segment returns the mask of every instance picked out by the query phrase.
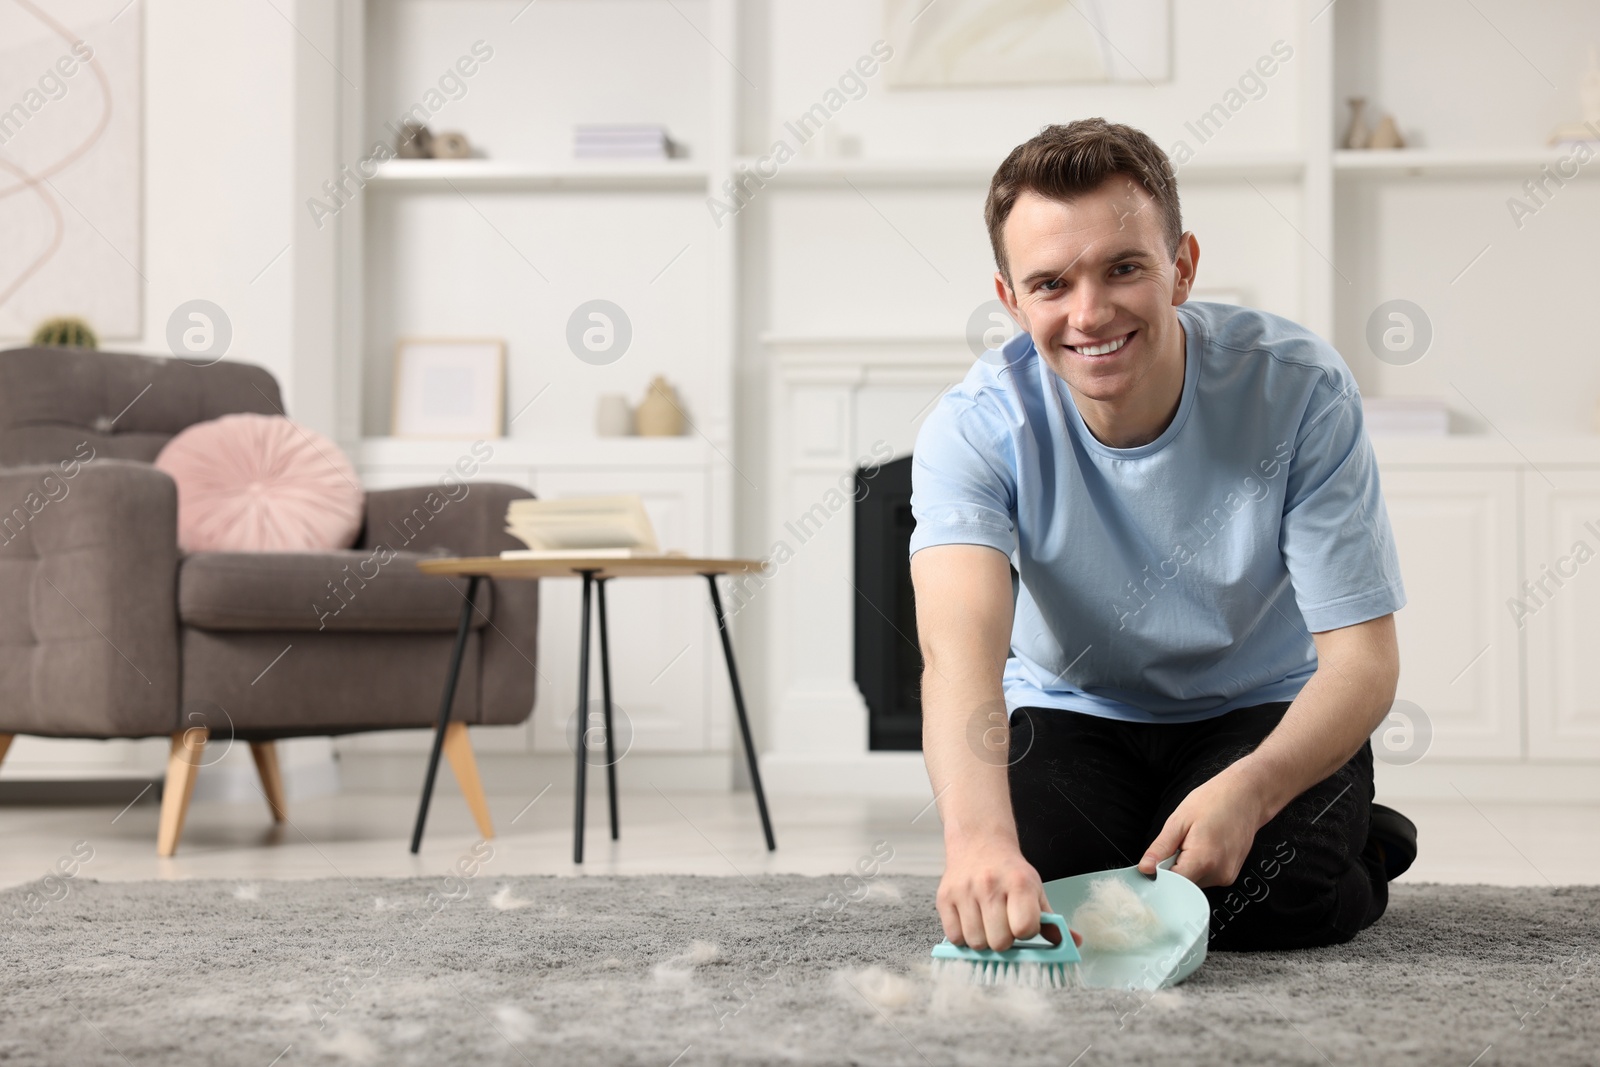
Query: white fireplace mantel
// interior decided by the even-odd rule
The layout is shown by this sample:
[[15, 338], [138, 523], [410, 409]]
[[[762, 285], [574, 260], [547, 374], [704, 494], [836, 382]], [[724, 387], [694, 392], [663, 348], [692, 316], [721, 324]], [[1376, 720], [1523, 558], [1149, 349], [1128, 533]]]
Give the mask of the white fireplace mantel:
[[970, 370], [973, 360], [962, 337], [804, 337], [768, 335], [762, 338], [771, 357], [770, 500], [768, 557], [783, 560], [755, 596], [770, 597], [769, 708], [773, 709], [762, 773], [773, 792], [932, 796], [920, 752], [870, 752], [867, 708], [854, 680], [854, 504], [849, 495], [857, 467], [910, 455], [920, 423], [937, 399]]

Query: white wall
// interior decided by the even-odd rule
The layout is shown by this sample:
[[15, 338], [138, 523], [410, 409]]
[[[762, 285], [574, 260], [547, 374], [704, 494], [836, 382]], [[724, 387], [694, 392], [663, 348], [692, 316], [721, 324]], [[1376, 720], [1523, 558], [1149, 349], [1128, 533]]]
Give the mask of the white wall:
[[140, 0], [146, 21], [146, 348], [164, 352], [167, 320], [175, 307], [191, 299], [204, 298], [221, 306], [232, 322], [233, 339], [227, 358], [264, 364], [290, 389], [292, 385], [291, 259], [280, 254], [290, 242], [294, 146], [294, 30], [271, 4], [218, 4], [192, 0]]
[[137, 0], [146, 19], [145, 176], [146, 291], [143, 351], [165, 353], [167, 320], [176, 306], [195, 298], [209, 299], [225, 310], [234, 334], [226, 359], [262, 364], [278, 378], [290, 416], [323, 432], [335, 433], [338, 275], [338, 229], [315, 229], [304, 201], [337, 173], [342, 154], [338, 139], [340, 107], [359, 82], [361, 69], [342, 53], [336, 0], [302, 0], [296, 3], [219, 4], [190, 0]]
[[[833, 119], [841, 129], [861, 136], [865, 157], [955, 156], [1000, 159], [1045, 124], [1098, 115], [1142, 128], [1167, 150], [1181, 137], [1200, 147], [1182, 124], [1214, 103], [1278, 38], [1294, 45], [1303, 31], [1297, 5], [1279, 0], [1173, 0], [1173, 79], [1152, 84], [925, 90], [888, 89], [884, 78], [870, 78], [868, 95], [851, 103]], [[772, 0], [768, 41], [771, 112], [765, 123], [753, 118], [747, 129], [766, 129], [747, 150], [764, 148], [783, 120], [804, 111], [884, 32], [879, 3], [856, 0]], [[1299, 148], [1295, 135], [1299, 88], [1292, 59], [1283, 72], [1267, 80], [1270, 91], [1241, 110], [1205, 148], [1226, 153], [1287, 151]]]
[[[197, 297], [217, 303], [229, 317], [234, 336], [226, 358], [263, 365], [279, 379], [290, 415], [326, 433], [334, 431], [335, 236], [305, 234], [302, 188], [330, 175], [337, 121], [337, 71], [320, 54], [338, 56], [335, 6], [328, 2], [222, 4], [191, 0], [135, 0], [145, 20], [145, 287], [143, 340], [119, 349], [167, 354], [166, 323], [174, 308]], [[9, 777], [93, 772], [158, 774], [165, 764], [165, 740], [86, 742], [20, 738], [0, 770]], [[295, 792], [323, 791], [334, 783], [327, 739], [293, 740], [280, 747], [287, 787]], [[249, 799], [254, 772], [244, 745], [237, 745], [197, 782], [197, 796]]]

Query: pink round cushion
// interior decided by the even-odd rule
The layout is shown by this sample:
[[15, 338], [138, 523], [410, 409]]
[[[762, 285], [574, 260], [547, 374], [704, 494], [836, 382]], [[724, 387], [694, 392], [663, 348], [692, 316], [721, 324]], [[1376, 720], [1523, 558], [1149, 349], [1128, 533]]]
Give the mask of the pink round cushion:
[[362, 524], [364, 497], [353, 468], [340, 449], [328, 439], [281, 416], [234, 414], [189, 426], [167, 443], [153, 464], [176, 481], [178, 493], [178, 543], [184, 551], [326, 551], [352, 546]]

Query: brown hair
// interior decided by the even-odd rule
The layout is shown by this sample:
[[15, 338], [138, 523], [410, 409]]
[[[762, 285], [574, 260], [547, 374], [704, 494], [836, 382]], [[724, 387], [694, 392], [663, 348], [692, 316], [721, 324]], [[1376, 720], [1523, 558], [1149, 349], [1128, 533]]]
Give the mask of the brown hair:
[[1094, 190], [1115, 174], [1123, 174], [1138, 182], [1153, 199], [1162, 213], [1163, 229], [1170, 256], [1176, 257], [1182, 226], [1176, 178], [1166, 154], [1149, 136], [1137, 129], [1097, 117], [1044, 127], [1039, 134], [1013, 149], [992, 177], [984, 212], [996, 264], [1010, 285], [1010, 273], [1003, 242], [1003, 227], [1019, 196], [1027, 190], [1052, 200], [1067, 201]]

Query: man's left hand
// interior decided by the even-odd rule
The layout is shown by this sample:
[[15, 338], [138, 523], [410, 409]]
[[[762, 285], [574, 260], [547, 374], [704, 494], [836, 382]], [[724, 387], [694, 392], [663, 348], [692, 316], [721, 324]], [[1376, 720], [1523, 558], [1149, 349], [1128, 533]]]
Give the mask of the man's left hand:
[[1231, 884], [1239, 875], [1257, 832], [1269, 817], [1257, 788], [1236, 763], [1191, 791], [1167, 819], [1163, 829], [1137, 865], [1142, 872], [1153, 875], [1159, 862], [1181, 849], [1181, 855], [1171, 869], [1202, 888]]

